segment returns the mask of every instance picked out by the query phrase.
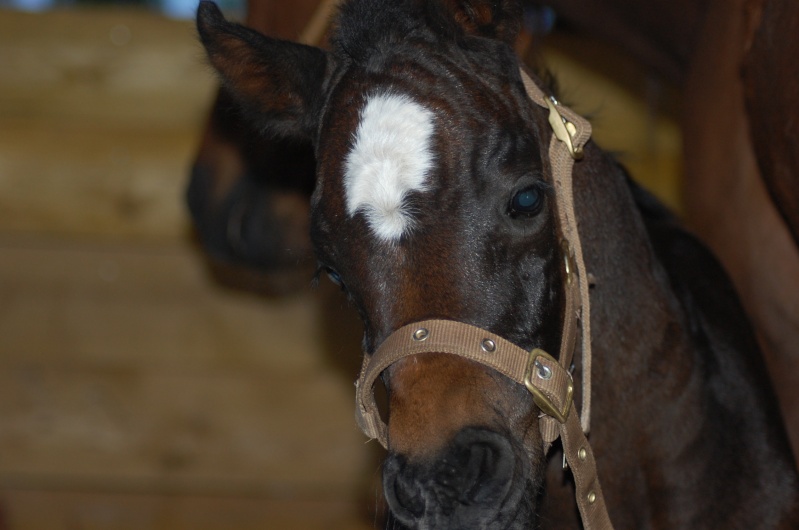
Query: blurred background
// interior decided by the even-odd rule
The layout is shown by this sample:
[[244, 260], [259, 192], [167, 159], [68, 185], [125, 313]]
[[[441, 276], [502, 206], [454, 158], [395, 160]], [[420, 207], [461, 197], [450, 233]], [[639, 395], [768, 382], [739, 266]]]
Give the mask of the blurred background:
[[[205, 63], [191, 22], [196, 0], [137, 1], [0, 0], [0, 530], [77, 529], [358, 529], [379, 526], [379, 451], [359, 433], [353, 420], [353, 385], [359, 362], [359, 323], [327, 282], [312, 290], [309, 275], [291, 295], [269, 296], [217, 284], [193, 238], [183, 198], [189, 172], [216, 90], [214, 75]], [[550, 24], [528, 42], [558, 77], [565, 101], [593, 119], [597, 142], [616, 153], [638, 179], [679, 211], [680, 139], [671, 87], [644, 73], [622, 52]], [[264, 1], [279, 34], [299, 36], [317, 2]], [[243, 18], [244, 4], [230, 0], [220, 3], [233, 18]]]

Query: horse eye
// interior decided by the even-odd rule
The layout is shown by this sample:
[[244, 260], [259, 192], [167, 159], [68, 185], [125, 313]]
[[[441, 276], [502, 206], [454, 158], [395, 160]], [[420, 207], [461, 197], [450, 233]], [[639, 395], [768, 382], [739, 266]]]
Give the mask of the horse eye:
[[543, 192], [536, 186], [528, 186], [517, 192], [511, 199], [509, 210], [512, 216], [520, 216], [531, 217], [536, 215], [540, 212], [544, 202]]
[[326, 266], [325, 271], [327, 275], [332, 282], [338, 286], [343, 286], [343, 282], [340, 275], [334, 270]]

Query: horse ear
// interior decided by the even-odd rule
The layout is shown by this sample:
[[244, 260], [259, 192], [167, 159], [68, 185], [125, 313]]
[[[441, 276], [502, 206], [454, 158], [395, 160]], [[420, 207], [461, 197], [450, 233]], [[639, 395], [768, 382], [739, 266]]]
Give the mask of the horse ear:
[[269, 38], [251, 29], [235, 23], [228, 22], [214, 2], [201, 1], [197, 13], [197, 26], [200, 37], [212, 65], [220, 75], [223, 83], [242, 106], [246, 117], [265, 132], [281, 136], [311, 138], [315, 129], [326, 68], [326, 54], [321, 49], [292, 42]]
[[442, 13], [457, 25], [464, 34], [492, 38], [513, 44], [520, 31], [522, 16], [522, 8], [520, 0], [440, 0], [437, 4]]

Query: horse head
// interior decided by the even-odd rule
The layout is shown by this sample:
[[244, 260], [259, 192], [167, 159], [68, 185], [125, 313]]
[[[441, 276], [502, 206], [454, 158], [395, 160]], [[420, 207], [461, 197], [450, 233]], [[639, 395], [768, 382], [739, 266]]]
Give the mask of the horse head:
[[[514, 1], [497, 4], [475, 2], [420, 5], [354, 1], [344, 6], [330, 52], [271, 40], [243, 28], [223, 23], [215, 9], [206, 3], [200, 11], [200, 30], [212, 62], [230, 88], [272, 131], [313, 138], [318, 161], [317, 184], [312, 201], [312, 238], [320, 265], [353, 301], [365, 324], [364, 349], [370, 353], [401, 325], [432, 318], [460, 321], [492, 331], [527, 349], [558, 350], [563, 312], [563, 275], [547, 152], [550, 134], [545, 115], [532, 110], [511, 45], [518, 31], [519, 7]], [[507, 522], [534, 508], [535, 492], [540, 488], [544, 458], [538, 425], [538, 412], [527, 390], [486, 367], [452, 355], [432, 352], [399, 360], [382, 374], [390, 396], [388, 434], [390, 453], [384, 472], [387, 496], [394, 514], [407, 523], [424, 518], [436, 527], [444, 517], [471, 524], [478, 520]]]
[[[273, 39], [225, 20], [212, 3], [201, 3], [197, 26], [213, 66], [256, 127], [267, 134], [313, 142], [318, 172], [311, 202], [311, 236], [320, 269], [344, 290], [364, 322], [363, 346], [367, 361], [404, 326], [428, 320], [458, 322], [486, 332], [522, 351], [563, 352], [574, 310], [569, 294], [571, 249], [563, 247], [564, 229], [551, 147], [553, 133], [545, 107], [534, 103], [512, 47], [521, 19], [519, 2], [478, 0], [398, 1], [350, 0], [340, 8], [329, 51]], [[722, 431], [708, 431], [701, 418], [703, 391], [685, 315], [654, 250], [622, 170], [588, 143], [575, 202], [587, 240], [586, 260], [602, 281], [591, 296], [602, 301], [590, 320], [600, 328], [592, 341], [604, 355], [595, 377], [607, 384], [598, 395], [595, 419], [604, 429], [592, 433], [592, 445], [606, 449], [600, 471], [614, 469], [607, 500], [615, 519], [637, 528], [655, 512], [669, 521], [693, 521], [719, 513], [706, 506], [687, 506], [712, 477], [698, 475], [708, 461], [719, 461], [710, 439], [724, 444]], [[524, 528], [539, 517], [560, 528], [578, 524], [573, 499], [567, 509], [552, 508], [568, 486], [559, 465], [547, 459], [546, 418], [532, 392], [500, 371], [448, 351], [429, 349], [391, 362], [379, 373], [388, 395], [387, 426], [381, 437], [390, 452], [384, 468], [384, 491], [392, 512], [401, 523], [414, 528]], [[683, 417], [689, 426], [676, 431], [663, 404], [677, 395], [692, 414]], [[657, 491], [681, 491], [669, 497], [647, 495], [655, 481]], [[577, 358], [576, 373], [586, 380], [589, 372]], [[638, 429], [635, 436], [614, 436], [623, 430]], [[429, 330], [419, 327], [416, 339], [424, 341]], [[587, 503], [595, 503], [595, 490], [589, 490]], [[574, 401], [587, 400], [576, 387]], [[697, 436], [709, 443], [697, 451]], [[497, 344], [483, 343], [489, 355]], [[626, 500], [634, 509], [620, 509]]]

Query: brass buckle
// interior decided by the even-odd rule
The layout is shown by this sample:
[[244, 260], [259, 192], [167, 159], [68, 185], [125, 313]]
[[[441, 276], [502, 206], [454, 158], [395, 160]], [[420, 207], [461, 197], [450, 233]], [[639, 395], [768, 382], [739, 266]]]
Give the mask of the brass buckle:
[[565, 423], [572, 404], [574, 387], [571, 381], [568, 384], [566, 398], [562, 412], [555, 405], [533, 382], [534, 376], [546, 380], [554, 375], [549, 367], [535, 362], [540, 356], [556, 364], [558, 362], [551, 356], [540, 349], [534, 349], [529, 353], [527, 365], [525, 370], [524, 383], [527, 389], [531, 392], [535, 403], [543, 413], [554, 418], [560, 423]]
[[567, 239], [561, 239], [561, 250], [563, 255], [565, 272], [566, 274], [566, 282], [568, 286], [573, 282], [576, 275], [576, 268], [574, 264], [571, 246]]
[[573, 138], [577, 132], [575, 125], [564, 118], [557, 109], [557, 101], [553, 101], [548, 96], [545, 100], [549, 110], [549, 115], [548, 120], [556, 137], [565, 144], [571, 156], [575, 160], [580, 160], [583, 155], [582, 148], [574, 145]]

